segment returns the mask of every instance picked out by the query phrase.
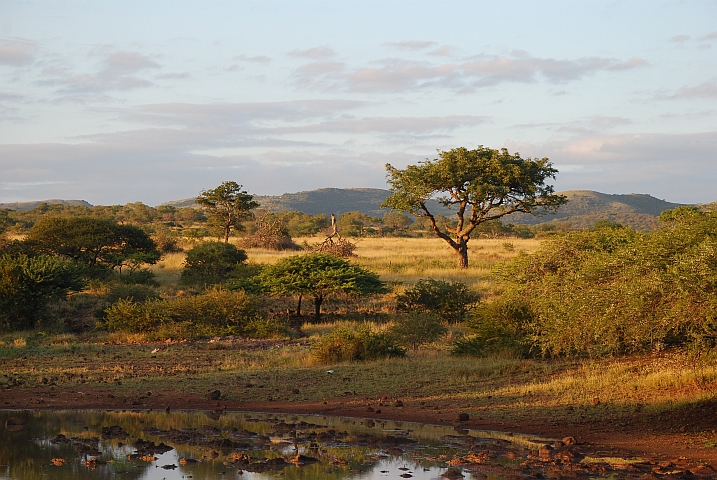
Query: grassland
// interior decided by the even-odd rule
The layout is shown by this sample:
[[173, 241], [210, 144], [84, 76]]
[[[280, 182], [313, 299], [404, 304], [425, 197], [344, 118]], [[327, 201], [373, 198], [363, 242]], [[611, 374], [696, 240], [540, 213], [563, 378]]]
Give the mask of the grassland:
[[[311, 343], [343, 323], [336, 321], [320, 324], [304, 324], [301, 337], [271, 340], [220, 338], [190, 342], [146, 343], [142, 335], [96, 333], [76, 334], [29, 331], [0, 336], [0, 408], [212, 408], [276, 410], [418, 420], [437, 423], [453, 421], [459, 411], [471, 414], [470, 426], [552, 435], [574, 435], [582, 440], [620, 444], [619, 434], [626, 437], [625, 447], [669, 451], [676, 437], [684, 448], [699, 448], [699, 458], [717, 458], [717, 421], [717, 368], [712, 357], [675, 351], [632, 357], [600, 359], [531, 359], [499, 358], [470, 359], [450, 357], [446, 341], [410, 352], [406, 358], [319, 366], [312, 357]], [[379, 273], [384, 280], [411, 285], [421, 278], [461, 280], [487, 295], [493, 291], [490, 273], [491, 267], [522, 252], [533, 252], [539, 247], [539, 240], [479, 240], [471, 242], [471, 268], [460, 272], [453, 252], [438, 239], [367, 238], [358, 241], [356, 262]], [[174, 252], [153, 267], [164, 289], [175, 289], [185, 254]], [[267, 264], [296, 253], [250, 249], [248, 261]], [[214, 389], [222, 392], [221, 402], [209, 402], [206, 394]], [[638, 440], [648, 433], [653, 440], [642, 445]], [[391, 406], [396, 399], [404, 401], [405, 409]], [[375, 413], [383, 401], [383, 414]]]

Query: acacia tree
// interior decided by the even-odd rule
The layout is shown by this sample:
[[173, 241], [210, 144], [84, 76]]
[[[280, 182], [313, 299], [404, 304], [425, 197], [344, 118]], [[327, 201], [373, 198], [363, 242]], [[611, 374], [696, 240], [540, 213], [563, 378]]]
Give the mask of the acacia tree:
[[195, 201], [202, 206], [207, 214], [209, 223], [219, 227], [224, 234], [224, 240], [227, 244], [232, 229], [239, 231], [243, 230], [242, 221], [253, 218], [252, 210], [258, 207], [259, 203], [253, 201], [253, 196], [242, 190], [242, 186], [233, 181], [226, 181], [214, 189], [202, 191]]
[[120, 225], [111, 220], [88, 217], [46, 216], [37, 221], [30, 230], [25, 242], [30, 248], [42, 254], [65, 256], [90, 267], [101, 266], [112, 268], [120, 268], [126, 264], [136, 264], [143, 263], [154, 264], [160, 257], [156, 244], [147, 233], [140, 228], [132, 225]]
[[[387, 180], [390, 185], [390, 195], [381, 206], [426, 218], [433, 233], [447, 242], [459, 257], [460, 268], [468, 268], [468, 243], [475, 228], [481, 224], [515, 212], [521, 212], [539, 216], [550, 211], [554, 211], [568, 200], [563, 196], [554, 194], [553, 187], [545, 184], [546, 179], [555, 177], [556, 172], [548, 158], [536, 159], [522, 159], [518, 153], [511, 155], [506, 149], [496, 150], [480, 146], [472, 151], [462, 147], [446, 151], [439, 151], [438, 159], [421, 161], [418, 165], [410, 165], [402, 170], [387, 164]], [[427, 209], [426, 202], [435, 196], [445, 206], [456, 208], [457, 223], [454, 227], [447, 225], [441, 226], [434, 215]]]
[[374, 273], [352, 264], [338, 256], [317, 253], [288, 257], [280, 260], [275, 264], [264, 269], [261, 275], [261, 282], [273, 293], [283, 295], [294, 295], [298, 297], [297, 315], [301, 316], [301, 301], [303, 296], [310, 296], [314, 299], [315, 317], [319, 322], [321, 313], [321, 305], [325, 299], [340, 292], [358, 295], [363, 295], [388, 292], [384, 282]]

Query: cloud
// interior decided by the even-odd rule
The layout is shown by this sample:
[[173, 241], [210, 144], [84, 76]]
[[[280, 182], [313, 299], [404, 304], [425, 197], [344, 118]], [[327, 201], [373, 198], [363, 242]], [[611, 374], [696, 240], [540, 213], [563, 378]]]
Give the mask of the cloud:
[[106, 57], [105, 62], [105, 73], [111, 75], [125, 75], [132, 74], [145, 69], [152, 68], [158, 68], [161, 66], [147, 57], [137, 52], [117, 52]]
[[[90, 56], [101, 56], [100, 70], [96, 73], [82, 73], [72, 74], [69, 69], [50, 67], [43, 69], [41, 73], [46, 79], [37, 81], [36, 84], [57, 87], [56, 93], [63, 95], [63, 100], [78, 101], [94, 98], [103, 98], [104, 92], [117, 91], [126, 91], [153, 86], [152, 82], [137, 75], [146, 70], [160, 69], [160, 65], [152, 60], [147, 56], [137, 52], [122, 51], [118, 52], [111, 46], [101, 46], [94, 49]], [[188, 78], [189, 73], [169, 73], [156, 77], [161, 79]]]
[[31, 42], [20, 40], [0, 40], [0, 65], [19, 66], [25, 65], [34, 62], [35, 55], [39, 49], [37, 45]]
[[449, 131], [464, 127], [482, 124], [488, 121], [487, 117], [463, 115], [465, 116], [429, 117], [371, 117], [352, 119], [336, 119], [324, 122], [302, 126], [282, 127], [269, 130], [273, 133], [345, 133], [357, 134], [366, 133], [408, 133], [418, 135], [423, 135], [439, 131]]
[[673, 43], [681, 44], [685, 42], [690, 39], [690, 35], [677, 35], [670, 38], [669, 41]]
[[334, 50], [327, 46], [318, 46], [320, 47], [309, 48], [311, 49], [301, 50], [297, 49], [287, 53], [288, 56], [301, 58], [322, 59], [328, 58], [336, 55]]
[[648, 133], [608, 135], [578, 135], [570, 139], [539, 144], [524, 142], [507, 142], [506, 146], [511, 152], [520, 151], [523, 156], [549, 157], [561, 173], [563, 165], [567, 166], [566, 172], [558, 174], [556, 188], [561, 190], [574, 189], [588, 189], [611, 193], [647, 193], [676, 202], [693, 203], [716, 201], [717, 196], [710, 185], [717, 174], [717, 165], [714, 161], [715, 146], [717, 142], [717, 131], [699, 133], [681, 134]]
[[664, 95], [657, 97], [663, 99], [686, 99], [709, 98], [717, 98], [717, 80], [710, 80], [695, 86], [690, 87], [684, 86], [677, 92], [671, 95]]
[[436, 45], [436, 42], [432, 41], [426, 41], [410, 40], [412, 41], [390, 42], [384, 43], [383, 45], [389, 46], [405, 50], [422, 50]]
[[717, 38], [717, 31], [716, 31], [714, 32], [713, 32], [700, 38], [700, 40], [716, 40]]
[[417, 162], [421, 157], [400, 152], [351, 154], [317, 154], [306, 150], [278, 151], [272, 150], [252, 155], [232, 155], [220, 156], [191, 153], [184, 150], [146, 150], [143, 145], [127, 144], [122, 150], [111, 144], [70, 144], [0, 145], [0, 167], [3, 171], [3, 179], [0, 185], [0, 201], [35, 200], [41, 198], [82, 198], [94, 204], [121, 204], [137, 201], [155, 205], [171, 200], [195, 196], [203, 189], [211, 188], [227, 180], [234, 180], [244, 185], [251, 194], [278, 194], [325, 187], [372, 187], [385, 188], [385, 163], [405, 164]]
[[190, 78], [191, 74], [188, 72], [184, 72], [180, 73], [169, 73], [156, 76], [157, 79], [183, 79]]
[[426, 53], [426, 55], [435, 56], [451, 56], [456, 50], [456, 48], [448, 45], [444, 45], [436, 49]]
[[574, 59], [558, 59], [534, 57], [523, 51], [515, 51], [508, 55], [477, 55], [460, 62], [441, 63], [437, 64], [394, 58], [377, 61], [372, 65], [344, 71], [331, 70], [306, 72], [301, 66], [295, 72], [298, 84], [311, 88], [365, 93], [384, 92], [400, 92], [431, 87], [446, 88], [466, 93], [476, 89], [504, 83], [533, 83], [543, 80], [556, 84], [574, 81], [601, 71], [624, 71], [649, 65], [644, 59], [634, 58], [624, 61], [612, 58], [594, 57], [585, 57]]
[[249, 62], [262, 63], [269, 63], [273, 60], [269, 57], [264, 55], [258, 56], [248, 56], [243, 54], [233, 57], [233, 60], [245, 61]]
[[153, 125], [173, 125], [190, 127], [213, 126], [248, 126], [262, 121], [285, 122], [300, 122], [334, 116], [364, 106], [366, 102], [336, 99], [338, 100], [312, 100], [276, 102], [196, 104], [180, 103], [151, 104], [138, 106], [116, 112], [126, 120]]

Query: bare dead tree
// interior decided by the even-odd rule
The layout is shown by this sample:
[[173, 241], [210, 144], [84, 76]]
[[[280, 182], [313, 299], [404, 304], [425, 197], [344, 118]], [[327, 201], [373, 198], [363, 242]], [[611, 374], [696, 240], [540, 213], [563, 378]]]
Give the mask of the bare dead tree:
[[335, 214], [331, 214], [331, 228], [330, 233], [323, 242], [314, 246], [313, 250], [317, 252], [335, 255], [343, 258], [356, 256], [355, 252], [356, 244], [351, 242], [340, 235], [336, 222]]

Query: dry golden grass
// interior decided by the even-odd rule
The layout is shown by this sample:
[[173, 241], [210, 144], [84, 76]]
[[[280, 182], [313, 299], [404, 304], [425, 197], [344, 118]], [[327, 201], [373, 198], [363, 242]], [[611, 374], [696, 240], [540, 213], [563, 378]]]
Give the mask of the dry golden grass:
[[[459, 280], [481, 291], [491, 290], [490, 271], [496, 264], [513, 258], [520, 252], [534, 252], [540, 247], [540, 241], [533, 239], [473, 239], [469, 245], [469, 269], [461, 270], [458, 266], [458, 257], [443, 240], [436, 238], [403, 238], [385, 237], [383, 238], [365, 238], [354, 240], [357, 244], [355, 252], [357, 257], [351, 261], [378, 273], [386, 281], [412, 284], [422, 278], [431, 278], [449, 281]], [[272, 264], [282, 258], [303, 253], [290, 251], [280, 252], [263, 249], [247, 249], [249, 261], [265, 264]], [[299, 244], [305, 243], [312, 245], [321, 241], [320, 237], [294, 239]]]

